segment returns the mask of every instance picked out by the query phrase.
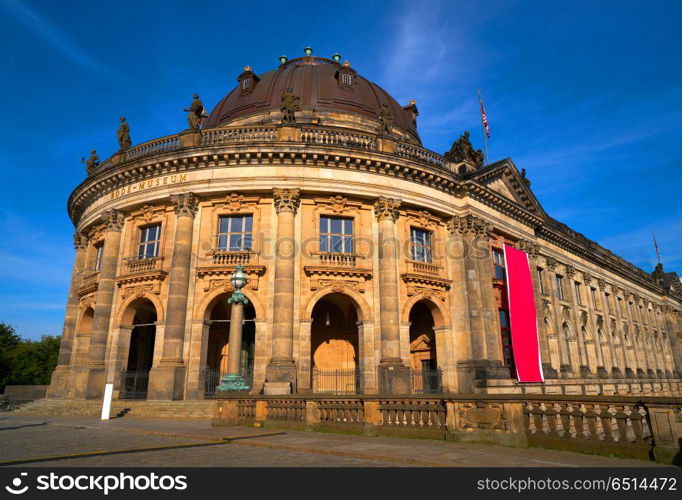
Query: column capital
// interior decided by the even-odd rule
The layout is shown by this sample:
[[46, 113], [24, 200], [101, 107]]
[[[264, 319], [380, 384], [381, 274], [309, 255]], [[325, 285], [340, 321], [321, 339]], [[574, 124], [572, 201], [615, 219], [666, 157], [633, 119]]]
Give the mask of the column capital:
[[380, 197], [375, 201], [374, 206], [375, 217], [380, 221], [389, 218], [396, 222], [399, 217], [399, 209], [401, 205], [401, 200], [392, 198]]
[[278, 214], [282, 212], [289, 212], [296, 213], [300, 204], [300, 189], [273, 188], [273, 200], [276, 211]]
[[568, 278], [572, 278], [574, 275], [576, 271], [575, 267], [573, 265], [567, 264], [566, 266], [565, 264], [566, 275]]
[[522, 251], [528, 254], [529, 259], [533, 260], [537, 258], [539, 253], [540, 248], [539, 244], [529, 240], [525, 239], [521, 239], [514, 243], [514, 248]]
[[549, 270], [553, 271], [555, 270], [557, 265], [557, 261], [556, 258], [549, 256], [547, 257], [546, 258], [546, 263]]
[[78, 251], [87, 248], [88, 242], [88, 237], [83, 234], [79, 232], [76, 232], [73, 236], [73, 241], [75, 250]]
[[471, 214], [468, 214], [460, 216], [453, 216], [447, 223], [448, 230], [451, 235], [472, 235], [476, 237], [489, 237], [493, 230], [493, 225], [482, 218]]
[[175, 204], [175, 210], [177, 217], [195, 217], [198, 207], [198, 197], [192, 192], [187, 192], [185, 193], [179, 193], [170, 196], [171, 202]]
[[592, 276], [589, 272], [582, 272], [583, 281], [585, 285], [590, 285], [592, 281], [593, 277]]
[[597, 280], [598, 286], [601, 291], [604, 291], [607, 285], [607, 284], [606, 280], [602, 278], [598, 278]]
[[105, 226], [107, 231], [117, 232], [121, 232], [123, 228], [125, 220], [125, 215], [120, 211], [115, 209], [111, 209], [104, 212], [102, 216]]

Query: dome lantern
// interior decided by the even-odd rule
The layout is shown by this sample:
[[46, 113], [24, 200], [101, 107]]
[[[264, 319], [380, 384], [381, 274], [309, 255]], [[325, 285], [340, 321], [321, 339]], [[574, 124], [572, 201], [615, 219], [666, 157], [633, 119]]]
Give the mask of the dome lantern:
[[307, 57], [308, 57], [312, 56], [313, 52], [313, 48], [309, 46], [307, 46], [304, 48], [304, 52]]

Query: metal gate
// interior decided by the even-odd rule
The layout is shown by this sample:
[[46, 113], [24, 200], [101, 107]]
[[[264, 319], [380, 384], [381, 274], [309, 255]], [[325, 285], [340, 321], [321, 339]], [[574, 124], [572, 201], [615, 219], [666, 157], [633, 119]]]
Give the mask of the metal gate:
[[412, 386], [414, 394], [437, 394], [442, 393], [442, 371], [439, 369], [428, 369], [416, 370], [412, 369]]
[[129, 371], [125, 370], [121, 372], [121, 388], [119, 394], [119, 399], [147, 399], [147, 394], [149, 375], [149, 371]]
[[335, 395], [344, 395], [361, 393], [361, 378], [359, 369], [331, 370], [321, 370], [313, 367], [312, 376], [312, 385], [314, 393]]

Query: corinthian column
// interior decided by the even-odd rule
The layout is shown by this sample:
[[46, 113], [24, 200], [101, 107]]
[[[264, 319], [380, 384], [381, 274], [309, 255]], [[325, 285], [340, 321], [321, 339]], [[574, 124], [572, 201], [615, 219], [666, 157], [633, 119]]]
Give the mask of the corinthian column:
[[185, 373], [185, 366], [183, 358], [183, 349], [186, 319], [191, 260], [191, 250], [194, 219], [198, 206], [198, 199], [194, 193], [188, 192], [171, 196], [171, 201], [175, 204], [176, 224], [170, 272], [162, 353], [159, 363], [150, 370], [148, 393], [148, 399], [167, 400], [183, 398]]
[[265, 394], [288, 393], [296, 392], [296, 367], [293, 355], [294, 303], [294, 284], [296, 249], [295, 238], [295, 216], [300, 203], [300, 189], [283, 189], [275, 188], [273, 192], [274, 205], [277, 213], [277, 238], [275, 252], [274, 294], [273, 300], [274, 312], [272, 336], [272, 355], [266, 371], [266, 382], [264, 388]]
[[105, 355], [109, 332], [109, 327], [115, 288], [115, 279], [118, 265], [121, 234], [125, 220], [124, 216], [120, 211], [113, 209], [104, 213], [103, 218], [106, 227], [101, 268], [99, 274], [91, 337], [87, 357], [86, 366], [82, 368], [77, 376], [74, 390], [74, 394], [77, 399], [97, 399], [103, 396], [105, 381]]
[[57, 365], [52, 375], [51, 383], [48, 389], [47, 397], [61, 397], [65, 394], [68, 381], [69, 370], [74, 334], [77, 320], [79, 299], [77, 292], [81, 282], [80, 275], [84, 271], [85, 265], [86, 251], [88, 242], [87, 237], [80, 233], [75, 233], [73, 239], [76, 253], [73, 267], [69, 292], [67, 300], [65, 316]]
[[379, 302], [381, 339], [381, 356], [379, 368], [379, 389], [382, 394], [407, 394], [411, 392], [411, 381], [409, 367], [405, 366], [400, 355], [400, 336], [399, 289], [397, 263], [399, 245], [396, 235], [396, 224], [399, 214], [400, 200], [381, 197], [374, 203], [374, 210], [378, 223], [379, 286], [380, 292]]

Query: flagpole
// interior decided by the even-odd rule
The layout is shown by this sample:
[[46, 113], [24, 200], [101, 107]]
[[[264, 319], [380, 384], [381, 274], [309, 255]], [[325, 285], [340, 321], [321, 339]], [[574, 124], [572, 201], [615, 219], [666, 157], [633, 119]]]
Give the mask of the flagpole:
[[[483, 120], [483, 116], [481, 113], [481, 119], [482, 131], [484, 146], [484, 164], [488, 166], [489, 160], [488, 151], [487, 136], [485, 128], [485, 124]], [[482, 100], [480, 91], [480, 87], [477, 91], [479, 102], [479, 106], [482, 110]]]
[[660, 253], [656, 240], [654, 232], [652, 230], [652, 233], [653, 241], [657, 257], [658, 263], [659, 264], [661, 264], [661, 258]]

